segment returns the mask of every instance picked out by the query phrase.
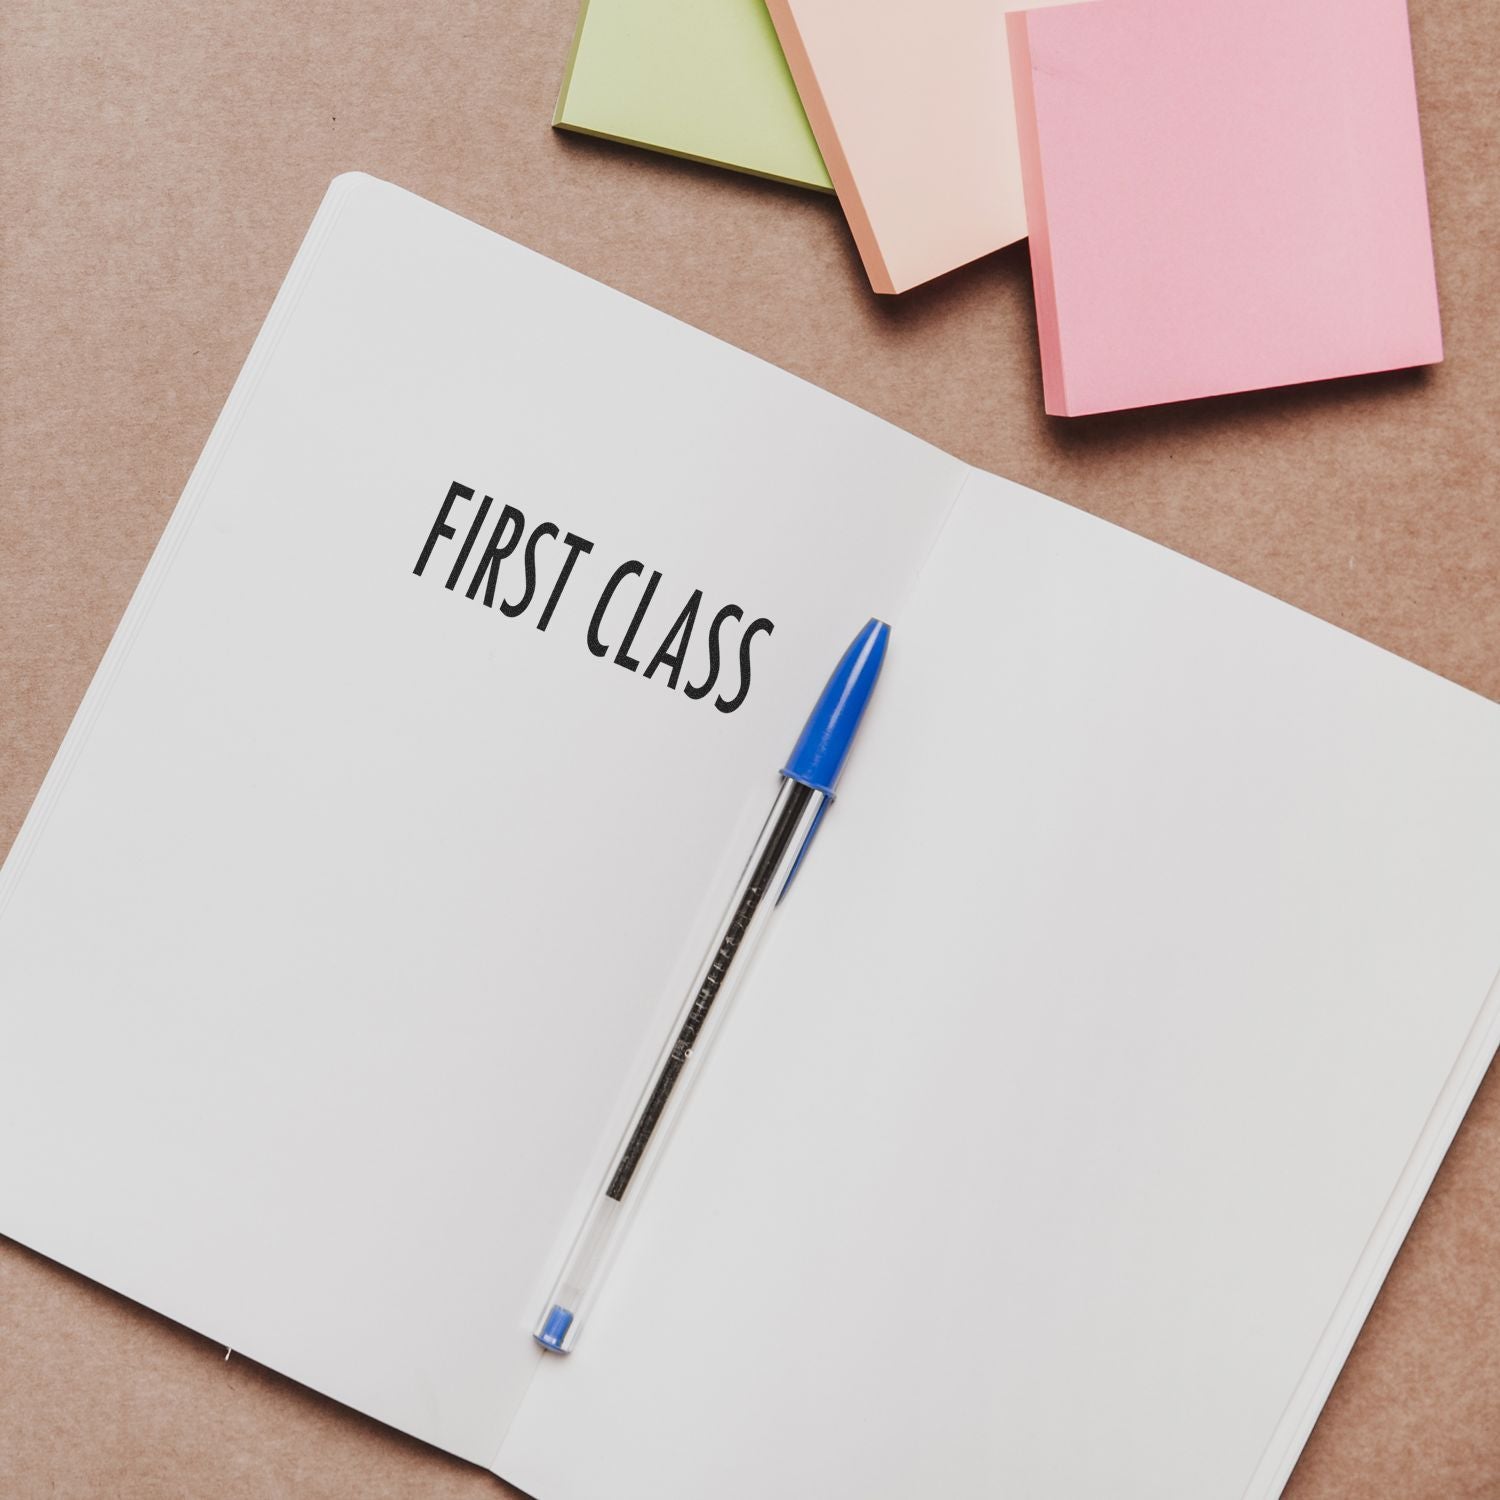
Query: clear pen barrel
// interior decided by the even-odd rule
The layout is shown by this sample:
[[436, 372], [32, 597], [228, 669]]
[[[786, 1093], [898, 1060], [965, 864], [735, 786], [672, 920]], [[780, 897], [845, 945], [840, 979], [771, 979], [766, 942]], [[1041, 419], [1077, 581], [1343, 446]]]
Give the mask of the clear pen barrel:
[[533, 1332], [536, 1340], [550, 1350], [569, 1352], [623, 1229], [642, 1192], [734, 990], [743, 977], [753, 951], [827, 800], [825, 793], [784, 777], [778, 795], [673, 1027], [670, 1042], [660, 1056], [545, 1307]]

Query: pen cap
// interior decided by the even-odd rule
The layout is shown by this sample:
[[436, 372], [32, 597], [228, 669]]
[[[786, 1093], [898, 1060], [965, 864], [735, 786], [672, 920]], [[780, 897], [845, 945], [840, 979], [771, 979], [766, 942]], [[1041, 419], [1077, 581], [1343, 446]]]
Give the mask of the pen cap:
[[884, 661], [891, 627], [872, 618], [850, 644], [825, 686], [783, 770], [783, 775], [831, 796]]

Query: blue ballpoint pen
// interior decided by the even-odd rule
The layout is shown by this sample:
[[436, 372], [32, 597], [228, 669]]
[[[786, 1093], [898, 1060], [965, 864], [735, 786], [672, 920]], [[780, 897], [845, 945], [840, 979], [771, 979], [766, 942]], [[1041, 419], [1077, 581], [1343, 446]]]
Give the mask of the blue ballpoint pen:
[[739, 979], [772, 910], [791, 882], [830, 800], [884, 660], [890, 627], [873, 618], [852, 642], [829, 679], [782, 772], [779, 791], [671, 1036], [559, 1275], [532, 1336], [546, 1349], [564, 1354], [572, 1350], [581, 1322], [596, 1294], [616, 1246], [713, 1032], [710, 1021], [722, 1017], [732, 986]]

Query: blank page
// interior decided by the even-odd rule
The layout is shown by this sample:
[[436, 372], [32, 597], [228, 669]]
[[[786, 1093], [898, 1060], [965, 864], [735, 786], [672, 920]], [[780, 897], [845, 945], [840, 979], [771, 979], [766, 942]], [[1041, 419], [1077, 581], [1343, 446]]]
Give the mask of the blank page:
[[886, 672], [833, 810], [732, 1012], [575, 1353], [541, 1367], [496, 1466], [542, 1500], [760, 1500], [772, 1494], [983, 1500], [1233, 1500], [1276, 1493], [1495, 1044], [1500, 928], [1500, 708], [1179, 556], [1004, 481], [974, 474], [893, 637]]
[[[305, 1383], [468, 1458], [489, 1461], [540, 1354], [528, 1337], [599, 1140], [617, 1130], [702, 948], [703, 914], [724, 900], [746, 837], [771, 802], [780, 761], [832, 662], [869, 615], [897, 607], [965, 473], [958, 462], [787, 375], [391, 186], [354, 175], [335, 182], [0, 881], [0, 1231]], [[526, 541], [497, 562], [491, 602], [482, 559], [507, 504], [525, 516]], [[703, 600], [680, 673], [652, 662], [696, 590]], [[711, 621], [726, 607], [715, 691], [690, 697], [709, 678]], [[556, 595], [572, 535], [591, 544]], [[474, 490], [434, 533], [454, 480]], [[751, 641], [744, 681], [743, 630], [760, 617], [774, 625]], [[466, 561], [462, 553], [485, 495], [493, 502]]]

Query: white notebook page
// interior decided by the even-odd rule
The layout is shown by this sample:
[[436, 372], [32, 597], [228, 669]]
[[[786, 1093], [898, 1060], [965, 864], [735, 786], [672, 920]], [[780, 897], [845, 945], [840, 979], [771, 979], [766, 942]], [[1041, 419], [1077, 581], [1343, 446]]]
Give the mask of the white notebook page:
[[893, 635], [888, 665], [835, 806], [720, 1038], [574, 1354], [542, 1365], [494, 1467], [542, 1500], [763, 1500], [768, 1494], [964, 1500], [1233, 1500], [1276, 1492], [1494, 1044], [1500, 933], [1500, 708], [1195, 564], [1002, 480], [974, 475]]
[[[0, 1230], [215, 1339], [425, 1440], [487, 1463], [539, 1358], [529, 1335], [572, 1218], [672, 1013], [797, 728], [836, 658], [869, 616], [896, 609], [966, 471], [957, 461], [789, 376], [386, 184], [352, 176], [336, 181], [0, 881]], [[499, 562], [495, 603], [465, 597], [484, 539], [451, 592], [444, 584], [484, 493], [524, 515], [588, 539], [545, 633], [535, 627], [565, 555], [562, 536], [540, 539], [534, 602], [512, 619], [498, 606], [523, 598], [523, 550]], [[752, 682], [738, 709], [737, 624], [727, 621], [719, 692], [699, 700], [710, 615], [732, 602], [775, 625], [751, 644]], [[627, 670], [615, 658], [646, 578], [629, 576], [602, 621], [606, 660], [587, 648], [591, 612], [615, 566], [635, 559], [662, 577]], [[645, 671], [680, 608], [701, 588], [702, 613], [679, 687]], [[418, 577], [413, 571], [452, 480], [475, 488]]]

